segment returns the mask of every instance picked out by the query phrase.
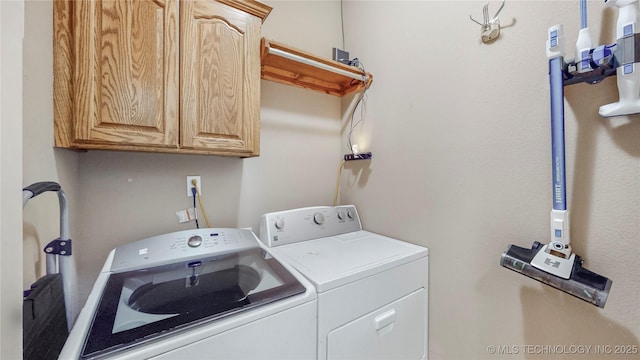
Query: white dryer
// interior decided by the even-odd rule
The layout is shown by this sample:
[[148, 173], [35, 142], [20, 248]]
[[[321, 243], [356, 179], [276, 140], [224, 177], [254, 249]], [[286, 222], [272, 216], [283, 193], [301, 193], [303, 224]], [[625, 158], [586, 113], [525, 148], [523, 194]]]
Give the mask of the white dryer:
[[264, 359], [316, 359], [317, 308], [315, 291], [312, 285], [290, 266], [274, 257], [250, 230], [221, 228], [180, 231], [133, 242], [115, 249], [110, 253], [78, 318], [60, 355], [60, 359]]
[[309, 207], [265, 214], [261, 218], [260, 239], [270, 247], [270, 251], [294, 267], [314, 285], [318, 294], [318, 359], [428, 359], [428, 249], [423, 247], [363, 230], [355, 205], [333, 207]]

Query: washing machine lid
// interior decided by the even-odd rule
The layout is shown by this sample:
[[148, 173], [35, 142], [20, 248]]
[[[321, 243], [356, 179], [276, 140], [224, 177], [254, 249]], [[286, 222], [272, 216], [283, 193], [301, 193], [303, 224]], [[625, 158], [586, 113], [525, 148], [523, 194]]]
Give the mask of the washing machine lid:
[[202, 324], [228, 317], [239, 312], [245, 311], [305, 292], [306, 288], [270, 254], [260, 247], [238, 251], [185, 260], [153, 267], [110, 273], [82, 350], [81, 358], [92, 358], [114, 353], [145, 343], [163, 338]]
[[428, 249], [423, 247], [363, 230], [280, 246], [270, 250], [281, 256], [283, 261], [286, 261], [293, 266], [311, 282], [319, 293], [341, 286], [423, 257], [428, 256]]

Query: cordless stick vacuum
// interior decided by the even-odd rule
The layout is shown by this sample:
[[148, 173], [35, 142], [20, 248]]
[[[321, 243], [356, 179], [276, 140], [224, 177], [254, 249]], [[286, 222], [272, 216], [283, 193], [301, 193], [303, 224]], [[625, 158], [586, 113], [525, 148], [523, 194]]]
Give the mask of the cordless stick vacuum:
[[[585, 269], [581, 257], [571, 252], [570, 240], [569, 211], [567, 210], [566, 191], [564, 127], [564, 92], [563, 88], [564, 50], [562, 25], [557, 25], [549, 28], [547, 43], [547, 56], [549, 60], [551, 115], [553, 196], [553, 207], [550, 218], [551, 222], [551, 241], [545, 245], [535, 241], [530, 249], [512, 245], [501, 256], [500, 264], [507, 268], [518, 272], [568, 293], [601, 308], [605, 305], [612, 282], [607, 278]], [[576, 63], [582, 60], [578, 57]]]

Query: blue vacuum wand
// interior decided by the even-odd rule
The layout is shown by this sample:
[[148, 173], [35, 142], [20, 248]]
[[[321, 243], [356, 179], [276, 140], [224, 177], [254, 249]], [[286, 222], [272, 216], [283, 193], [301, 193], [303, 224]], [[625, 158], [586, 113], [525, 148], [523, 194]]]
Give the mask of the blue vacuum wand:
[[551, 116], [553, 196], [553, 207], [550, 218], [551, 222], [550, 242], [545, 245], [535, 241], [531, 249], [510, 245], [501, 257], [500, 264], [503, 266], [561, 290], [599, 307], [604, 307], [612, 283], [610, 279], [592, 272], [583, 267], [583, 260], [571, 251], [570, 238], [569, 213], [567, 209], [566, 192], [564, 125], [563, 56], [564, 50], [562, 25], [556, 25], [549, 29], [547, 44], [547, 55], [549, 61]]

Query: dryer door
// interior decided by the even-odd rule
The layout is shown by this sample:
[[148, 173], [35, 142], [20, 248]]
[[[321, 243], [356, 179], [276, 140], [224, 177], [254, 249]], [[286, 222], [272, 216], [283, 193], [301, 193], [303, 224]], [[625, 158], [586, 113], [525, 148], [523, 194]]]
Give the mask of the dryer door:
[[426, 359], [427, 342], [426, 291], [422, 288], [410, 294], [359, 318], [331, 331], [328, 335], [327, 344], [327, 359]]

